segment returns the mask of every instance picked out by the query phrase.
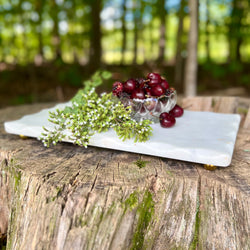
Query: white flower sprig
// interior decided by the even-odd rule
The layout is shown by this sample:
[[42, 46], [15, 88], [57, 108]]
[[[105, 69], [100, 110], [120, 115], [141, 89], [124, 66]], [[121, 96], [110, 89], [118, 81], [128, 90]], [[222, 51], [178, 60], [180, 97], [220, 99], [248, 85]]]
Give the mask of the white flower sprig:
[[113, 128], [121, 140], [124, 140], [134, 138], [134, 142], [143, 142], [148, 140], [152, 133], [151, 121], [147, 120], [137, 122], [131, 118], [130, 113], [131, 113], [131, 109], [123, 105], [118, 99], [113, 97], [111, 92], [110, 94], [104, 93], [99, 97], [94, 87], [90, 89], [85, 87], [85, 89], [80, 90], [76, 96], [72, 100], [72, 107], [67, 107], [63, 110], [57, 110], [54, 112], [50, 112], [50, 117], [49, 121], [55, 124], [54, 130], [50, 131], [44, 127], [44, 132], [41, 137], [43, 144], [47, 147], [54, 145], [65, 138], [70, 140], [74, 143], [81, 146], [87, 147], [90, 139], [94, 134], [106, 131], [111, 128]]

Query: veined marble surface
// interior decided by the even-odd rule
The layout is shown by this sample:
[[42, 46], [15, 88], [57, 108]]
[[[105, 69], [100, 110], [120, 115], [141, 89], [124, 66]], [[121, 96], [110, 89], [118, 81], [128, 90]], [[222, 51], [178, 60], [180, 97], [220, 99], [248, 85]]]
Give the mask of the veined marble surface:
[[[152, 125], [153, 131], [153, 135], [148, 142], [140, 143], [136, 143], [132, 140], [121, 141], [116, 134], [113, 129], [103, 133], [98, 133], [93, 136], [90, 141], [90, 146], [100, 147], [155, 156], [206, 164], [211, 164], [217, 166], [225, 167], [230, 165], [232, 157], [237, 134], [240, 122], [240, 116], [236, 114], [225, 114], [209, 112], [198, 112], [185, 110], [183, 116], [176, 119], [176, 123], [174, 127], [170, 128], [162, 128], [159, 123]], [[51, 130], [55, 126], [48, 121], [49, 115], [49, 111], [53, 111], [58, 108], [61, 109], [70, 103], [63, 103], [49, 109], [45, 109], [35, 114], [27, 115], [16, 121], [4, 122], [5, 129], [8, 133], [32, 137], [39, 138], [43, 130], [43, 126]]]

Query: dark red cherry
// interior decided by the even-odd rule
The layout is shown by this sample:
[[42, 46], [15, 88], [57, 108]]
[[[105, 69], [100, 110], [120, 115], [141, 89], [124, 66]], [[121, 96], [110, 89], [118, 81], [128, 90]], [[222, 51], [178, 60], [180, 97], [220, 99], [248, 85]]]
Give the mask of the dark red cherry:
[[118, 96], [122, 93], [123, 89], [123, 83], [122, 83], [118, 81], [117, 81], [113, 83], [112, 88], [112, 92], [114, 96]]
[[160, 82], [157, 80], [150, 80], [148, 83], [149, 88], [150, 87], [153, 87], [159, 84]]
[[123, 90], [128, 93], [131, 93], [135, 90], [137, 83], [135, 79], [130, 79], [126, 81], [123, 85]]
[[169, 116], [169, 113], [168, 112], [164, 112], [160, 114], [159, 118], [160, 120]]
[[169, 112], [172, 116], [177, 117], [178, 117], [182, 116], [184, 112], [183, 108], [176, 104], [173, 109]]
[[150, 81], [148, 83], [149, 86], [152, 87], [156, 85], [161, 83], [162, 80], [160, 75], [157, 73], [149, 73], [147, 76], [147, 77]]
[[174, 126], [176, 122], [175, 117], [170, 114], [166, 112], [165, 112], [161, 113], [161, 114], [159, 118], [160, 122], [160, 125], [164, 128], [168, 128]]
[[131, 97], [133, 99], [145, 99], [145, 97], [144, 90], [142, 89], [137, 88], [132, 92]]
[[166, 91], [169, 87], [169, 84], [164, 78], [160, 84]]
[[147, 76], [147, 78], [154, 81], [158, 81], [159, 84], [161, 81], [161, 76], [157, 73], [149, 73]]
[[165, 89], [159, 84], [156, 85], [151, 88], [151, 92], [153, 96], [160, 96], [164, 94], [165, 93]]

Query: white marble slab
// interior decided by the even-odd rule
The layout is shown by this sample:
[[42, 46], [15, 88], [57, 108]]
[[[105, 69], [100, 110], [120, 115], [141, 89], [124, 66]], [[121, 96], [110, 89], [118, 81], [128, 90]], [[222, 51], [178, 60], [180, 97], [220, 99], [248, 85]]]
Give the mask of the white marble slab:
[[[95, 134], [90, 141], [90, 145], [100, 147], [131, 152], [187, 161], [205, 164], [211, 164], [217, 166], [225, 167], [230, 165], [240, 121], [240, 116], [236, 114], [225, 114], [209, 112], [197, 112], [185, 110], [184, 115], [176, 120], [175, 126], [171, 128], [163, 128], [158, 124], [152, 124], [153, 134], [150, 140], [144, 143], [134, 143], [134, 140], [121, 141], [112, 129], [107, 132]], [[67, 104], [60, 104], [55, 107], [50, 109], [45, 109], [35, 114], [27, 115], [16, 121], [4, 122], [5, 130], [9, 133], [38, 138], [43, 130], [43, 126], [50, 129], [55, 125], [48, 122], [49, 112], [59, 108], [64, 108]]]

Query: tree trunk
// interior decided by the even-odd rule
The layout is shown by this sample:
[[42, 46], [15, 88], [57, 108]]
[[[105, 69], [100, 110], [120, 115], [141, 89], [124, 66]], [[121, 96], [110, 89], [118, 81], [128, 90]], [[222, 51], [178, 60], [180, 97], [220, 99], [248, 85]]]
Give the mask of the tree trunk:
[[177, 35], [176, 40], [176, 50], [175, 69], [175, 75], [174, 79], [176, 89], [179, 90], [182, 88], [183, 68], [183, 56], [182, 54], [184, 45], [183, 42], [183, 23], [185, 12], [184, 14], [185, 0], [181, 0], [180, 5], [180, 7], [178, 13], [178, 21], [179, 19]]
[[206, 37], [205, 45], [206, 49], [206, 56], [207, 62], [210, 62], [211, 61], [210, 50], [210, 29], [209, 31], [210, 27], [210, 9], [209, 0], [206, 0], [205, 5], [206, 3], [206, 25], [205, 29]]
[[[16, 44], [15, 45], [17, 36], [16, 33], [16, 32], [13, 28], [12, 31], [11, 37], [9, 42], [11, 42], [9, 43], [13, 45], [10, 47], [13, 47], [9, 49], [9, 53], [8, 55], [12, 54], [11, 55], [13, 56], [14, 60], [13, 59], [13, 64], [17, 64], [18, 62], [18, 58], [20, 58], [20, 54], [18, 54], [22, 51], [18, 50], [20, 51], [17, 51]], [[24, 39], [24, 35], [22, 41], [22, 43]], [[27, 53], [25, 50], [25, 54], [27, 55]]]
[[[249, 249], [250, 219], [249, 215], [250, 199], [249, 152], [246, 151], [250, 146], [250, 119], [246, 120], [239, 132], [231, 166], [209, 171], [198, 164], [92, 147], [86, 149], [67, 143], [62, 143], [53, 148], [46, 149], [39, 140], [32, 139], [22, 140], [14, 135], [6, 134], [3, 130], [3, 121], [17, 119], [25, 114], [35, 112], [47, 106], [39, 104], [7, 108], [0, 111], [0, 236], [7, 233], [7, 249], [115, 249], [184, 249], [240, 249], [245, 250]], [[194, 110], [206, 110], [227, 113], [249, 107], [249, 99], [210, 97], [185, 99], [182, 105]], [[136, 164], [138, 160], [146, 162], [146, 166], [140, 169]]]
[[127, 40], [127, 33], [126, 22], [125, 18], [126, 16], [126, 12], [127, 6], [126, 8], [127, 0], [123, 0], [122, 3], [122, 11], [123, 9], [122, 18], [122, 29], [121, 27], [122, 31], [122, 50], [121, 52], [122, 56], [121, 63], [124, 64], [125, 62], [125, 56]]
[[243, 40], [242, 39], [241, 28], [242, 30], [242, 19], [244, 15], [244, 6], [243, 1], [239, 0], [233, 0], [233, 3], [231, 16], [229, 26], [228, 40], [229, 46], [229, 56], [228, 60], [229, 62], [236, 61], [241, 62], [240, 46], [241, 46]]
[[159, 40], [159, 47], [158, 62], [161, 63], [164, 61], [165, 54], [166, 36], [166, 18], [167, 12], [165, 6], [165, 0], [158, 0], [157, 5], [159, 18], [160, 18], [160, 24], [159, 35], [160, 33]]
[[[28, 24], [24, 17], [24, 10], [22, 9], [21, 2], [19, 2], [17, 9], [19, 13], [19, 15], [13, 16], [14, 19], [14, 23], [16, 20], [16, 24], [18, 22], [22, 27], [23, 28], [22, 33], [22, 42], [23, 50], [19, 49], [16, 50], [18, 50], [16, 54], [15, 62], [13, 63], [19, 63], [20, 59], [23, 60], [29, 61], [30, 57], [29, 40], [27, 36], [27, 28]], [[16, 35], [16, 32], [14, 28], [13, 27], [14, 32], [13, 37], [13, 44], [16, 48], [17, 44], [16, 43], [16, 38], [18, 38], [18, 35]], [[24, 52], [23, 54], [21, 53]]]
[[90, 17], [91, 28], [90, 33], [90, 42], [89, 61], [89, 65], [92, 70], [95, 70], [99, 68], [101, 64], [102, 51], [101, 44], [101, 22], [100, 15], [102, 7], [102, 1], [100, 0], [91, 0], [90, 3], [91, 10]]
[[[78, 54], [79, 44], [79, 37], [77, 35], [76, 28], [75, 28], [77, 25], [77, 5], [76, 0], [72, 0], [72, 7], [71, 14], [69, 18], [73, 23], [73, 24], [75, 27], [73, 29], [73, 36], [70, 41], [70, 44], [72, 48], [73, 59], [75, 64], [79, 64], [79, 58]], [[82, 44], [82, 39], [81, 42], [80, 44]]]
[[62, 58], [61, 49], [61, 38], [59, 32], [59, 27], [58, 12], [59, 14], [58, 6], [56, 2], [56, 0], [52, 0], [51, 5], [51, 15], [53, 20], [54, 26], [53, 24], [52, 39], [52, 43], [54, 47], [54, 49], [55, 57], [54, 55], [55, 60], [61, 59]]
[[241, 54], [240, 49], [243, 41], [242, 37], [241, 37], [237, 39], [236, 44], [236, 61], [241, 62]]
[[134, 29], [134, 36], [133, 45], [134, 43], [133, 52], [133, 64], [135, 64], [137, 63], [138, 49], [138, 29], [140, 18], [140, 14], [138, 1], [134, 1], [133, 4], [133, 13]]
[[44, 59], [44, 55], [43, 48], [44, 47], [43, 42], [43, 30], [42, 28], [43, 16], [44, 0], [40, 0], [42, 1], [38, 1], [34, 4], [36, 4], [36, 12], [37, 12], [39, 17], [38, 24], [37, 28], [38, 28], [37, 34], [38, 44], [38, 51], [37, 60], [35, 60], [39, 63], [37, 64], [41, 64], [42, 63]]
[[191, 0], [189, 1], [190, 21], [190, 28], [189, 32], [188, 41], [187, 53], [188, 53], [186, 62], [185, 66], [184, 85], [184, 92], [185, 96], [195, 96], [197, 92], [197, 54], [198, 32], [198, 0]]
[[139, 40], [143, 42], [139, 43], [140, 44], [139, 48], [140, 62], [145, 62], [146, 60], [145, 54], [144, 31], [144, 27], [143, 18], [145, 11], [145, 5], [146, 3], [144, 1], [140, 0], [139, 13], [139, 21], [138, 26], [139, 32], [138, 30], [139, 36]]
[[233, 0], [232, 5], [232, 11], [230, 21], [229, 23], [228, 36], [229, 51], [228, 58], [228, 62], [230, 62], [234, 61], [235, 57], [234, 52], [235, 54], [235, 37], [234, 39], [235, 33], [235, 18], [237, 18], [237, 14], [236, 16], [237, 10], [237, 0]]

